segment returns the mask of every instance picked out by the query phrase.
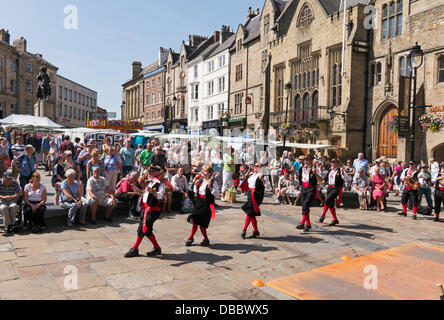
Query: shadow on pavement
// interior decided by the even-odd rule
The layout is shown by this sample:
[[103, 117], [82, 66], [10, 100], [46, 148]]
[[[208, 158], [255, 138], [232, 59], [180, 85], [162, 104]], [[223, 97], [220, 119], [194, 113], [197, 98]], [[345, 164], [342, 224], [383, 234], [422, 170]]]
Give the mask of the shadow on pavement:
[[356, 224], [358, 225], [354, 225], [350, 226], [351, 225], [344, 226], [340, 225], [336, 226], [337, 228], [346, 229], [354, 229], [367, 230], [382, 231], [387, 232], [394, 233], [394, 229], [390, 228], [387, 228], [376, 226], [364, 224]]
[[198, 252], [188, 251], [187, 253], [179, 254], [164, 254], [158, 258], [159, 260], [166, 261], [170, 260], [175, 261], [183, 261], [181, 262], [174, 263], [170, 266], [179, 267], [190, 263], [201, 262], [206, 262], [211, 265], [215, 264], [215, 263], [223, 261], [232, 260], [234, 257], [226, 255], [223, 256], [210, 253], [202, 253]]
[[220, 243], [216, 243], [218, 244], [214, 244], [210, 245], [210, 249], [214, 250], [227, 251], [242, 251], [239, 253], [244, 254], [255, 251], [258, 252], [265, 252], [277, 250], [279, 249], [276, 247], [267, 247], [259, 245], [251, 244], [236, 244]]
[[287, 236], [275, 237], [258, 237], [258, 239], [281, 242], [300, 242], [317, 243], [323, 241], [323, 239], [310, 236], [303, 236], [285, 235]]

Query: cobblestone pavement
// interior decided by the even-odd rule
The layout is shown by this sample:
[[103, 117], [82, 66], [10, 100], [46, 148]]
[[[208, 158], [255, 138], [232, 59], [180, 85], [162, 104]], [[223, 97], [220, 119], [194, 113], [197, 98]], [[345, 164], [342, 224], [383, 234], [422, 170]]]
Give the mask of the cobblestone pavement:
[[[300, 207], [273, 205], [269, 196], [262, 207], [263, 215], [258, 219], [261, 238], [242, 240], [240, 234], [243, 227], [245, 216], [240, 209], [241, 202], [235, 204], [219, 203], [216, 220], [211, 223], [209, 231], [211, 245], [208, 249], [197, 245], [190, 248], [183, 246], [191, 228], [184, 215], [166, 214], [155, 223], [154, 232], [162, 248], [163, 255], [155, 258], [141, 257], [126, 260], [123, 256], [135, 241], [137, 221], [126, 219], [116, 219], [111, 225], [99, 221], [97, 226], [89, 225], [85, 228], [69, 229], [65, 227], [52, 228], [43, 234], [17, 234], [12, 237], [0, 237], [0, 299], [215, 299], [219, 300], [242, 299], [292, 299], [267, 286], [258, 289], [250, 284], [256, 279], [266, 281], [336, 263], [345, 255], [355, 257], [413, 242], [444, 246], [443, 223], [433, 223], [430, 217], [421, 217], [416, 221], [396, 215], [399, 206], [389, 201], [389, 212], [367, 212], [339, 209], [337, 214], [342, 225], [332, 228], [326, 227], [332, 217], [327, 216], [326, 222], [320, 225], [317, 221], [321, 213], [321, 207], [312, 209], [313, 232], [305, 234], [295, 229], [300, 217]], [[66, 266], [75, 266], [78, 273], [78, 289], [65, 289]], [[152, 249], [151, 244], [145, 239], [140, 248], [141, 255]], [[199, 230], [194, 241], [199, 244], [202, 238]]]

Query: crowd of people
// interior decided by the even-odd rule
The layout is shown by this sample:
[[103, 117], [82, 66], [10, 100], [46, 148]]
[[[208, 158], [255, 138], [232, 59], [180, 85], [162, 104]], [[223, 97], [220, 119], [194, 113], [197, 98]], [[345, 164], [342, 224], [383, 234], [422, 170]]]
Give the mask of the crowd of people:
[[[140, 220], [137, 240], [126, 256], [130, 257], [137, 256], [140, 243], [145, 236], [153, 243], [154, 249], [148, 255], [161, 255], [161, 249], [153, 234], [153, 225], [163, 211], [175, 211], [188, 215], [187, 221], [192, 225], [190, 237], [186, 240], [186, 247], [194, 244], [194, 237], [199, 228], [204, 238], [201, 245], [209, 245], [207, 230], [216, 213], [216, 200], [226, 201], [228, 192], [245, 193], [248, 201], [241, 207], [247, 216], [241, 238], [245, 238], [248, 225], [253, 225], [252, 239], [260, 235], [256, 219], [260, 214], [260, 208], [267, 188], [273, 193], [277, 205], [301, 206], [303, 218], [298, 228], [307, 231], [311, 230], [310, 210], [317, 198], [324, 210], [319, 222], [323, 223], [329, 210], [333, 219], [329, 226], [340, 224], [335, 209], [343, 206], [342, 196], [344, 192], [356, 192], [361, 210], [387, 210], [387, 198], [390, 191], [399, 196], [402, 209], [398, 214], [406, 216], [409, 205], [413, 212], [413, 219], [417, 219], [417, 213], [431, 214], [435, 210], [435, 221], [439, 221], [439, 215], [444, 199], [444, 166], [431, 159], [430, 164], [411, 162], [398, 162], [392, 165], [383, 157], [370, 164], [361, 153], [356, 160], [349, 159], [342, 164], [336, 159], [330, 159], [321, 154], [295, 157], [291, 151], [270, 156], [267, 150], [259, 152], [250, 146], [240, 152], [231, 146], [194, 144], [190, 141], [160, 143], [158, 139], [149, 140], [147, 144], [134, 146], [130, 140], [120, 139], [113, 145], [108, 137], [100, 144], [93, 139], [77, 138], [71, 141], [70, 136], [28, 133], [8, 129], [0, 139], [0, 211], [3, 216], [7, 234], [13, 234], [16, 226], [22, 225], [27, 229], [38, 232], [46, 229], [45, 216], [48, 191], [36, 169], [42, 165], [50, 178], [55, 204], [67, 210], [66, 226], [97, 224], [96, 217], [99, 207], [105, 207], [105, 222], [112, 222], [111, 215], [118, 201], [129, 203], [129, 218]], [[427, 204], [426, 208], [420, 206], [423, 195]], [[91, 216], [87, 223], [86, 215], [88, 208]]]

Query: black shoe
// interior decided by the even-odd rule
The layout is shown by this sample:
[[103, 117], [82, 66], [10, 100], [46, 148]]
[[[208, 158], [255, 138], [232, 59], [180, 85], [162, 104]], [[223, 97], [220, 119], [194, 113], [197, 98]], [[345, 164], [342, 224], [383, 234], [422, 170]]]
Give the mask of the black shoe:
[[296, 228], [300, 230], [303, 230], [304, 229], [304, 225], [301, 224], [296, 227]]
[[96, 225], [97, 223], [97, 221], [96, 220], [92, 220], [89, 222], [93, 225]]
[[242, 239], [246, 239], [246, 231], [243, 231], [241, 235]]
[[325, 216], [321, 216], [319, 220], [320, 223], [323, 223], [325, 219]]
[[333, 222], [328, 225], [329, 227], [334, 226], [339, 224], [339, 221], [338, 220], [334, 220]]
[[249, 237], [253, 239], [254, 238], [256, 238], [261, 235], [260, 234], [259, 232], [253, 232], [253, 234]]
[[110, 218], [105, 218], [104, 221], [111, 223], [114, 221]]
[[306, 225], [304, 229], [304, 232], [309, 232], [311, 229], [312, 228], [311, 225]]
[[11, 235], [13, 233], [12, 228], [12, 226], [8, 226], [6, 232], [7, 235]]
[[125, 254], [125, 258], [130, 258], [137, 257], [139, 255], [139, 251], [136, 249], [132, 248]]
[[403, 212], [399, 212], [398, 215], [401, 216], [407, 217], [407, 214]]
[[152, 251], [148, 252], [147, 251], [147, 256], [150, 257], [154, 256], [161, 255], [161, 249], [159, 248], [154, 248]]
[[413, 220], [417, 220], [417, 215], [416, 214], [412, 216], [414, 217], [412, 218]]
[[185, 246], [188, 247], [189, 247], [193, 244], [194, 240], [195, 239], [188, 239], [186, 242]]
[[439, 217], [435, 217], [434, 222], [440, 222], [440, 221]]
[[210, 241], [206, 239], [205, 239], [199, 244], [202, 246], [206, 247], [210, 245]]

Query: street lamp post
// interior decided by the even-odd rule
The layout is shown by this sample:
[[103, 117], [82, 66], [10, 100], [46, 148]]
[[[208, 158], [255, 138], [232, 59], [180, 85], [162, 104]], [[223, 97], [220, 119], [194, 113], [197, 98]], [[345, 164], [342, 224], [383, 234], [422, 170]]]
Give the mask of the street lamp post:
[[408, 58], [410, 65], [413, 69], [413, 88], [412, 117], [411, 138], [410, 142], [411, 160], [414, 161], [415, 159], [415, 144], [416, 118], [416, 102], [417, 80], [417, 69], [422, 66], [424, 53], [422, 50], [420, 45], [416, 41], [416, 45], [412, 48]]
[[177, 98], [174, 94], [174, 96], [172, 100], [173, 106], [171, 114], [171, 124], [170, 133], [172, 133], [173, 129], [174, 121], [175, 111], [177, 102]]
[[[292, 86], [290, 82], [289, 82], [285, 85], [286, 99], [286, 105], [285, 122], [285, 126], [287, 125], [288, 119], [288, 115], [289, 99], [290, 93], [291, 95]], [[286, 141], [287, 135], [285, 132], [284, 137], [284, 142], [283, 147], [285, 151], [286, 145]]]

